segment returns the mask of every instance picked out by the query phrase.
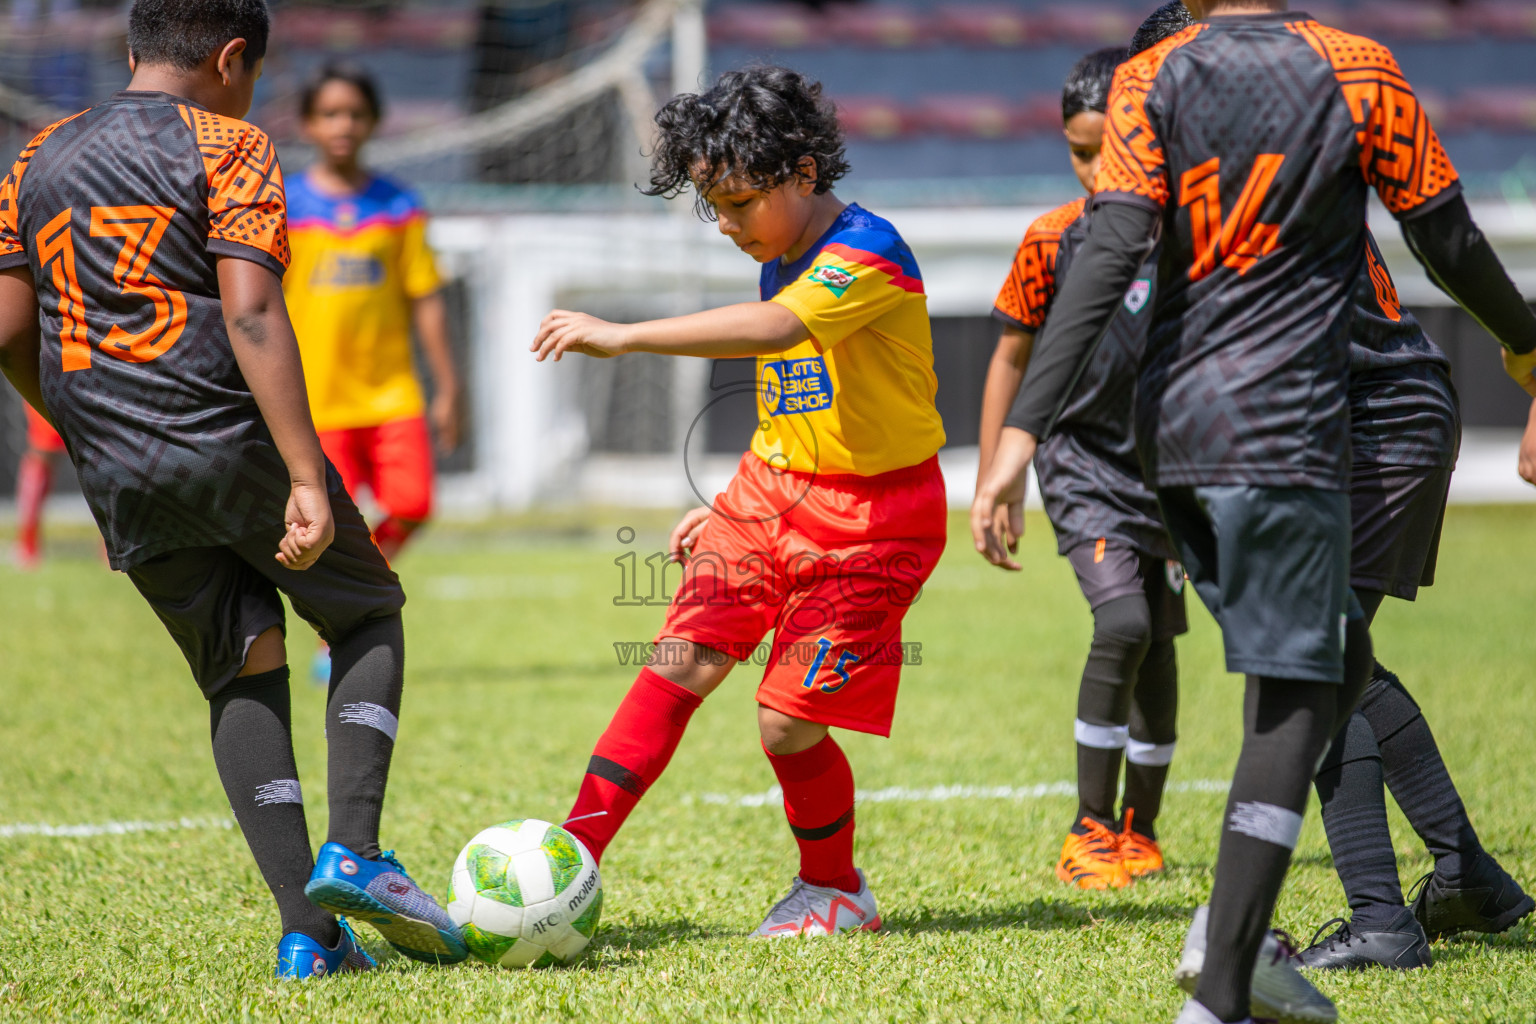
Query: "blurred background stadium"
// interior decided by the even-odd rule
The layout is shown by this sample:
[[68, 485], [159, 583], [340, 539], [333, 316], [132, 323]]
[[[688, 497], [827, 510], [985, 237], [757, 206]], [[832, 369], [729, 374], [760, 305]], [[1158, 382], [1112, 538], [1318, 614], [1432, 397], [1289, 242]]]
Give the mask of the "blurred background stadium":
[[[675, 507], [724, 483], [754, 424], [750, 366], [639, 356], [538, 367], [525, 352], [541, 315], [557, 304], [620, 320], [667, 314], [755, 297], [756, 270], [688, 206], [640, 196], [651, 114], [669, 94], [751, 61], [783, 62], [821, 80], [842, 111], [854, 172], [839, 193], [890, 216], [912, 244], [928, 280], [952, 496], [969, 497], [981, 384], [996, 332], [987, 313], [1017, 241], [1035, 215], [1078, 194], [1060, 139], [1059, 88], [1070, 65], [1089, 49], [1125, 43], [1154, 0], [959, 0], [924, 3], [754, 3], [741, 0], [331, 0], [274, 0], [275, 36], [252, 118], [278, 140], [290, 174], [309, 159], [298, 134], [297, 89], [322, 62], [344, 58], [378, 74], [389, 109], [369, 163], [421, 190], [435, 216], [432, 237], [448, 273], [456, 339], [472, 397], [469, 443], [443, 464], [445, 513], [471, 516], [577, 502]], [[1388, 41], [1421, 94], [1469, 188], [1476, 215], [1528, 297], [1536, 296], [1536, 5], [1512, 0], [1342, 2], [1292, 4], [1329, 23]], [[125, 83], [125, 3], [102, 0], [8, 0], [0, 17], [0, 149], [13, 155], [39, 126], [105, 97]], [[1379, 209], [1377, 230], [1404, 295], [1452, 358], [1469, 433], [1456, 492], [1463, 500], [1521, 498], [1512, 449], [1530, 402], [1503, 376], [1490, 340], [1426, 281]], [[0, 502], [9, 494], [23, 434], [16, 396], [0, 388]], [[63, 493], [58, 512], [84, 514], [78, 498]]]

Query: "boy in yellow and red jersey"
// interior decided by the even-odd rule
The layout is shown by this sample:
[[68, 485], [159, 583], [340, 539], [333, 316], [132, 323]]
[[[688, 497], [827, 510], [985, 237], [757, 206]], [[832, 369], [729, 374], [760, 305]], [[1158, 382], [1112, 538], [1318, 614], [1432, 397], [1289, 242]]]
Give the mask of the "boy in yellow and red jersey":
[[18, 467], [16, 493], [18, 524], [14, 560], [19, 569], [30, 570], [38, 566], [41, 556], [41, 524], [43, 508], [51, 488], [57, 462], [67, 454], [63, 440], [49, 423], [28, 404], [25, 408], [27, 427], [27, 448]]
[[936, 407], [931, 335], [921, 275], [908, 247], [888, 222], [835, 197], [831, 185], [847, 171], [839, 125], [819, 86], [786, 69], [767, 67], [726, 74], [707, 93], [676, 96], [661, 112], [651, 194], [674, 196], [692, 185], [724, 234], [762, 265], [761, 300], [650, 323], [620, 325], [561, 310], [548, 315], [533, 346], [540, 360], [572, 351], [599, 357], [642, 351], [709, 357], [758, 357], [758, 430], [725, 494], [688, 514], [672, 533], [672, 551], [691, 555], [659, 640], [654, 667], [644, 668], [596, 747], [566, 827], [599, 858], [636, 803], [667, 765], [695, 708], [772, 629], [771, 655], [757, 694], [761, 740], [781, 787], [801, 861], [795, 881], [754, 934], [767, 937], [879, 929], [877, 905], [853, 859], [854, 789], [852, 770], [828, 727], [889, 735], [902, 660], [901, 621], [945, 547], [945, 495], [936, 455], [945, 437]]
[[[380, 548], [391, 560], [432, 511], [435, 472], [427, 416], [444, 452], [457, 446], [459, 426], [459, 383], [450, 348], [439, 272], [426, 239], [426, 216], [418, 198], [389, 179], [371, 174], [359, 164], [359, 153], [380, 119], [382, 106], [376, 85], [364, 72], [338, 65], [323, 68], [302, 92], [301, 108], [306, 134], [318, 150], [319, 162], [288, 185], [293, 263], [283, 285], [302, 353], [310, 403], [323, 447], [353, 495], [366, 486], [387, 515], [372, 528]], [[429, 411], [412, 365], [411, 341], [413, 324], [433, 376], [436, 395]]]

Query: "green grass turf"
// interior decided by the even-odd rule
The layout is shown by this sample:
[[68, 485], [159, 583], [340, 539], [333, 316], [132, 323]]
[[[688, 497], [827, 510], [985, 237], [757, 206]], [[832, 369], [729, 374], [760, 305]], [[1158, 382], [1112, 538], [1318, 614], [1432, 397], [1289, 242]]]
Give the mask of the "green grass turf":
[[[668, 773], [649, 793], [606, 861], [606, 916], [588, 957], [574, 969], [517, 973], [473, 965], [437, 970], [391, 956], [380, 973], [297, 985], [272, 980], [277, 917], [237, 830], [203, 828], [87, 838], [0, 836], [0, 1018], [259, 1021], [498, 1020], [1171, 1021], [1181, 1001], [1169, 978], [1189, 912], [1207, 894], [1222, 794], [1187, 790], [1170, 796], [1160, 825], [1171, 869], [1122, 893], [1086, 894], [1058, 884], [1052, 869], [1075, 803], [1071, 797], [866, 803], [859, 812], [858, 855], [882, 903], [884, 934], [766, 944], [744, 939], [794, 873], [793, 843], [777, 808], [703, 803], [702, 793], [762, 794], [774, 781], [755, 739], [752, 671], [742, 671], [702, 708]], [[634, 674], [616, 663], [613, 642], [650, 639], [662, 609], [615, 607], [621, 554], [660, 548], [667, 523], [609, 513], [568, 531], [439, 527], [405, 556], [409, 681], [383, 836], [427, 887], [443, 897], [459, 846], [481, 827], [515, 816], [561, 818], [595, 740]], [[228, 818], [208, 750], [206, 712], [173, 645], [124, 577], [105, 572], [82, 537], [33, 577], [0, 567], [0, 825]], [[906, 639], [922, 643], [923, 664], [907, 669], [893, 739], [841, 735], [862, 787], [1024, 786], [1072, 779], [1071, 719], [1090, 618], [1042, 518], [1031, 516], [1021, 576], [990, 569], [973, 554], [956, 517], [949, 553], [908, 619]], [[1446, 523], [1439, 584], [1413, 606], [1391, 601], [1378, 622], [1378, 652], [1421, 699], [1487, 844], [1519, 878], [1536, 882], [1531, 735], [1536, 576], [1528, 565], [1529, 509], [1456, 509]], [[1525, 923], [1503, 937], [1440, 943], [1433, 971], [1323, 979], [1346, 1021], [1536, 1021], [1536, 929]], [[1185, 699], [1174, 783], [1228, 778], [1237, 751], [1239, 682], [1222, 671], [1217, 630], [1192, 600], [1193, 633], [1180, 646]], [[1301, 938], [1344, 907], [1316, 814], [1311, 815], [1277, 920]], [[298, 756], [316, 844], [325, 828], [322, 695], [302, 680], [310, 643], [297, 620], [292, 647]], [[1394, 834], [1405, 884], [1430, 862], [1394, 809]], [[630, 546], [614, 539], [625, 522], [641, 528]]]

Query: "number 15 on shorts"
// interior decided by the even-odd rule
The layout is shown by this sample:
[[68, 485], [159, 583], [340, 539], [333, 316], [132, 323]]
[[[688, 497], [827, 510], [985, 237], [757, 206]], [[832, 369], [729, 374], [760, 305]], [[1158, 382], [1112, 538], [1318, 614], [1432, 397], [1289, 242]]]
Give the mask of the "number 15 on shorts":
[[[860, 657], [850, 650], [843, 650], [838, 655], [831, 671], [841, 680], [834, 684], [826, 683], [819, 685], [822, 693], [835, 693], [842, 689], [849, 681], [848, 666], [859, 661]], [[824, 665], [833, 646], [831, 641], [823, 637], [817, 641], [815, 655], [802, 681], [802, 686], [807, 689], [814, 688], [817, 676]]]

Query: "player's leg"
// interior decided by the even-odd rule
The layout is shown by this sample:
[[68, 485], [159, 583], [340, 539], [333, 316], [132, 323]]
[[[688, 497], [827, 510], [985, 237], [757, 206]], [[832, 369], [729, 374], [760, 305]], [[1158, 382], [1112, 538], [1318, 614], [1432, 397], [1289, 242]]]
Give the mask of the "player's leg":
[[879, 929], [881, 923], [877, 904], [854, 860], [854, 772], [828, 726], [889, 736], [906, 648], [902, 641], [902, 620], [943, 553], [945, 521], [943, 482], [936, 465], [925, 464], [863, 480], [842, 480], [833, 488], [811, 490], [796, 507], [793, 526], [780, 541], [780, 564], [791, 589], [775, 624], [774, 642], [758, 692], [760, 737], [783, 793], [787, 820], [799, 850], [799, 870], [786, 895], [769, 912], [755, 934], [764, 938]]
[[1268, 930], [1278, 892], [1287, 872], [1315, 769], [1336, 728], [1353, 708], [1370, 670], [1369, 628], [1348, 589], [1349, 519], [1346, 495], [1305, 489], [1225, 486], [1169, 489], [1159, 493], [1166, 519], [1197, 589], [1222, 628], [1229, 671], [1245, 672], [1244, 739], [1227, 805], [1210, 903], [1191, 928], [1176, 978], [1219, 1021], [1241, 1021], [1253, 1013], [1305, 1020], [1333, 1020], [1333, 1005], [1297, 973]]
[[19, 463], [16, 492], [18, 526], [15, 559], [19, 567], [29, 569], [37, 566], [41, 553], [41, 527], [43, 510], [52, 487], [57, 462], [65, 449], [62, 440], [49, 424], [31, 406], [25, 406], [28, 446]]
[[1121, 761], [1126, 747], [1134, 690], [1152, 638], [1151, 613], [1141, 578], [1141, 556], [1129, 547], [1100, 540], [1074, 548], [1067, 554], [1093, 614], [1093, 636], [1080, 682], [1074, 731], [1079, 801], [1055, 871], [1062, 881], [1087, 889], [1121, 888], [1132, 883], [1120, 850], [1115, 804], [1120, 790]]
[[374, 544], [366, 524], [335, 473], [328, 480], [336, 537], [317, 562], [302, 573], [286, 569], [270, 557], [276, 536], [254, 538], [234, 546], [237, 553], [287, 595], [294, 608], [330, 645], [334, 663], [325, 716], [328, 759], [329, 830], [304, 891], [319, 908], [367, 920], [402, 954], [425, 962], [456, 962], [468, 956], [459, 930], [430, 896], [418, 887], [393, 853], [380, 850], [379, 825], [398, 728], [403, 679], [404, 643], [400, 611], [405, 599], [398, 580]]
[[370, 462], [373, 467], [374, 496], [387, 515], [373, 527], [374, 536], [387, 559], [393, 561], [408, 540], [430, 518], [434, 501], [435, 471], [431, 439], [425, 419], [419, 416], [382, 423], [371, 434]]
[[784, 503], [769, 472], [761, 461], [748, 452], [725, 493], [717, 497], [714, 510], [688, 560], [649, 665], [643, 667], [595, 747], [565, 826], [599, 860], [638, 802], [666, 769], [695, 711], [741, 658], [748, 657], [773, 622], [784, 595], [771, 570], [771, 554]]
[[[323, 431], [318, 432], [323, 452], [339, 475], [348, 495], [359, 495], [362, 488], [373, 489], [372, 474], [373, 468], [368, 459], [371, 448], [371, 437], [367, 428]], [[310, 667], [311, 682], [317, 687], [328, 686], [332, 677], [331, 653], [328, 643], [320, 639]]]
[[288, 978], [372, 966], [342, 933], [334, 917], [303, 897], [314, 864], [292, 744], [288, 676], [282, 630], [284, 612], [275, 588], [227, 548], [196, 548], [170, 552], [130, 569], [127, 574], [179, 644], [209, 705], [212, 747], [216, 768], [244, 837], [278, 907], [283, 930], [277, 973]]
[[1132, 701], [1127, 748], [1120, 842], [1122, 859], [1132, 877], [1162, 869], [1164, 861], [1157, 839], [1156, 824], [1177, 740], [1178, 674], [1174, 638], [1187, 631], [1183, 568], [1181, 564], [1144, 556], [1142, 563], [1142, 577], [1152, 622], [1151, 641], [1138, 674]]

